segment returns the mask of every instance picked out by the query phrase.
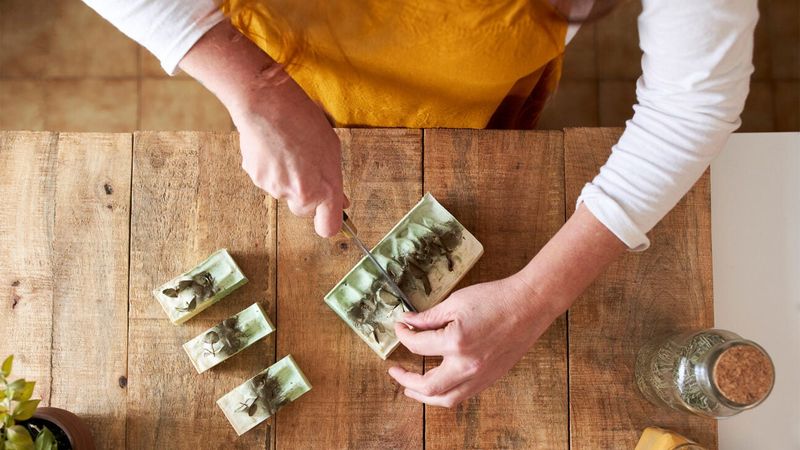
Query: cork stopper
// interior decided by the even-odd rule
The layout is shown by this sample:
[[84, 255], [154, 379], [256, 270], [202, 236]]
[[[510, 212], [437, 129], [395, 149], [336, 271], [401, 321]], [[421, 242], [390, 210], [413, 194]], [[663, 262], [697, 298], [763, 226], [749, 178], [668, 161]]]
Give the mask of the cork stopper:
[[721, 353], [714, 364], [713, 371], [713, 382], [722, 396], [729, 401], [737, 405], [748, 406], [756, 404], [763, 400], [771, 391], [774, 380], [774, 368], [769, 356], [756, 346], [745, 344], [732, 346]]

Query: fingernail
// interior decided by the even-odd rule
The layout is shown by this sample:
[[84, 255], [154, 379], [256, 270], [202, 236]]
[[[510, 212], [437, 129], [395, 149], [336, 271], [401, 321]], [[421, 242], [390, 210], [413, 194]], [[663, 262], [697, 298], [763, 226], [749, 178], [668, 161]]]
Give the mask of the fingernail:
[[414, 326], [404, 321], [400, 320], [397, 322], [403, 325], [410, 330], [414, 330]]

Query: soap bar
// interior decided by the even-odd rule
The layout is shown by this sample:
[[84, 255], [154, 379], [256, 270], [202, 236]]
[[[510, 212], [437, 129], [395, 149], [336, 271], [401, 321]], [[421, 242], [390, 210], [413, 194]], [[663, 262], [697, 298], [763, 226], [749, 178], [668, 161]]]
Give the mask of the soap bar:
[[220, 300], [248, 281], [226, 249], [220, 249], [192, 269], [165, 283], [161, 286], [153, 290], [153, 294], [159, 302], [173, 324], [182, 324]]
[[[409, 211], [373, 249], [372, 253], [381, 265], [394, 279], [418, 311], [426, 310], [440, 302], [472, 267], [483, 253], [483, 245], [444, 208], [431, 194], [427, 193], [417, 205]], [[325, 303], [363, 340], [384, 360], [400, 344], [394, 332], [394, 322], [404, 310], [403, 305], [386, 284], [372, 261], [364, 257], [324, 298]]]
[[282, 407], [300, 397], [311, 389], [311, 385], [290, 354], [282, 359], [231, 391], [219, 399], [217, 403], [237, 433], [241, 435], [273, 415]]
[[[703, 450], [703, 447], [697, 445], [692, 441], [674, 432], [664, 429], [656, 427], [647, 427], [643, 432], [634, 450], [672, 450], [678, 447], [695, 450]], [[694, 444], [689, 447], [682, 447], [686, 444]]]
[[226, 319], [205, 331], [183, 345], [183, 347], [197, 371], [201, 373], [213, 367], [245, 349], [255, 342], [273, 332], [275, 328], [268, 318], [259, 304], [255, 303], [242, 311]]

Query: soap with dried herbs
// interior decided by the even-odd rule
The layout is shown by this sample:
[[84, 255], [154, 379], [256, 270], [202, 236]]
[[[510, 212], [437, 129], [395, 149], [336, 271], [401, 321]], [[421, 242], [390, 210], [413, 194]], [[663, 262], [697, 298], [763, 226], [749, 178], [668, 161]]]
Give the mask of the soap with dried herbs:
[[275, 328], [259, 304], [254, 304], [203, 332], [183, 345], [183, 347], [197, 371], [201, 373], [213, 367], [245, 349], [257, 341], [273, 332]]
[[[472, 267], [483, 253], [483, 246], [466, 228], [428, 192], [418, 204], [407, 213], [372, 250], [374, 256], [403, 291], [418, 311], [426, 310], [440, 302]], [[400, 343], [394, 332], [394, 323], [404, 309], [400, 301], [385, 284], [378, 270], [365, 256], [323, 299], [344, 322], [382, 358], [386, 359]]]
[[281, 408], [290, 402], [294, 401], [311, 389], [311, 385], [290, 354], [231, 391], [216, 402], [238, 434], [241, 435], [273, 415]]
[[173, 324], [182, 324], [217, 302], [248, 281], [226, 249], [219, 249], [202, 262], [192, 269], [176, 277], [153, 290], [153, 294], [159, 302]]

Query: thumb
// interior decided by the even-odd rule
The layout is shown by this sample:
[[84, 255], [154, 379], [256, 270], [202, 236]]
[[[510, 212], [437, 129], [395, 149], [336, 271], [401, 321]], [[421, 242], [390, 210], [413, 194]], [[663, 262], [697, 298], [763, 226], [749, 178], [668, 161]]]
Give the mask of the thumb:
[[342, 210], [341, 203], [343, 199], [339, 197], [338, 201], [334, 200], [327, 200], [319, 204], [316, 209], [316, 213], [314, 217], [314, 223], [317, 234], [324, 238], [328, 238], [338, 233], [341, 228], [342, 222]]
[[445, 326], [451, 321], [450, 318], [449, 311], [444, 303], [439, 303], [439, 304], [427, 310], [418, 313], [408, 312], [402, 315], [400, 320], [418, 330], [429, 330], [438, 329]]

